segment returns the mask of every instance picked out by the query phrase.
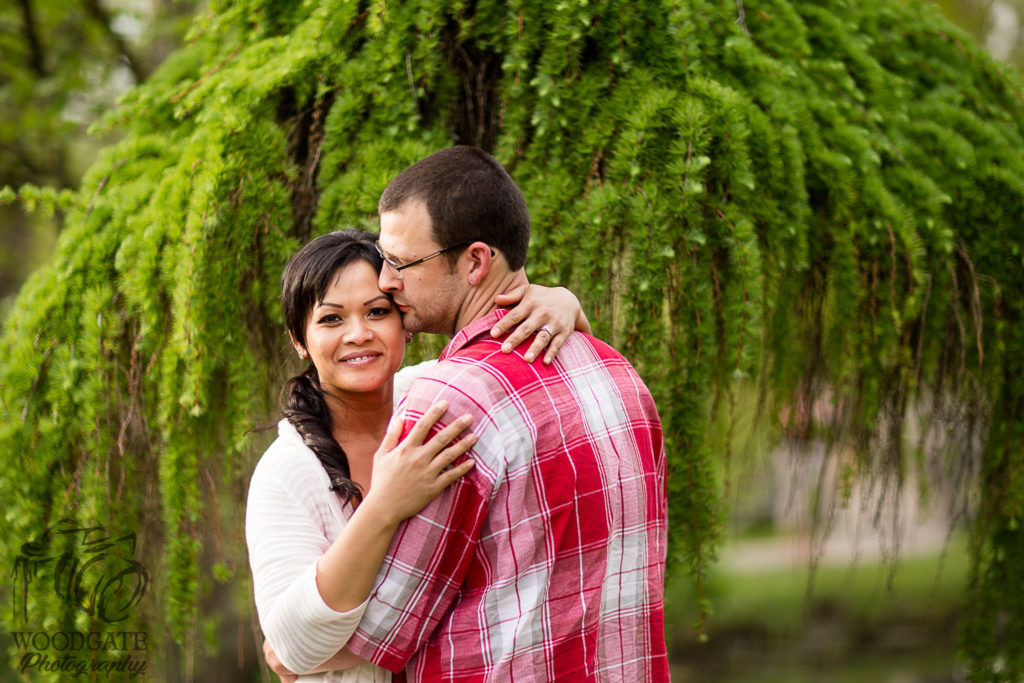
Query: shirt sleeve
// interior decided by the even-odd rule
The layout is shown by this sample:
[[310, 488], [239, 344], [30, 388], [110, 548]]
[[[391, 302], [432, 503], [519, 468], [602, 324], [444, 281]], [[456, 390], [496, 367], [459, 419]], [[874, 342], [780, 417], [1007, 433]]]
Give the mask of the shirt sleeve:
[[246, 533], [257, 611], [264, 635], [284, 665], [295, 673], [307, 673], [330, 658], [344, 646], [361, 618], [367, 602], [347, 612], [336, 612], [325, 604], [316, 585], [316, 563], [334, 540], [327, 537], [322, 510], [317, 509], [317, 496], [310, 493], [326, 488], [326, 483], [302, 463], [286, 457], [279, 451], [266, 454], [254, 473], [250, 484], [246, 514]]
[[[485, 448], [480, 439], [468, 455], [478, 462], [472, 471], [443, 492], [419, 514], [402, 523], [393, 539], [360, 624], [348, 644], [348, 648], [360, 656], [394, 672], [400, 671], [431, 636], [457, 598], [478, 546], [493, 484], [493, 473], [484, 463], [477, 449]], [[437, 399], [449, 400], [450, 408], [435, 428], [434, 433], [459, 416], [468, 412], [474, 415], [473, 431], [479, 436], [484, 429], [485, 413], [467, 396], [450, 385], [427, 380], [413, 384], [403, 408], [403, 438], [407, 435], [415, 422]]]

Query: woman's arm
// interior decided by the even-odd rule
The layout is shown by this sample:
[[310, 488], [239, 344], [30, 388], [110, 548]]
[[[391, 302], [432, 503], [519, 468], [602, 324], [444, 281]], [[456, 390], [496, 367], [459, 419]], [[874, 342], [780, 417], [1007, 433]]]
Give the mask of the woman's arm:
[[[347, 669], [358, 665], [366, 661], [346, 648], [342, 649], [331, 658], [306, 673], [319, 673]], [[293, 683], [298, 680], [298, 675], [285, 666], [273, 650], [268, 641], [264, 641], [263, 648], [265, 657], [268, 667], [278, 675], [282, 683]]]
[[304, 503], [313, 484], [300, 477], [298, 486], [280, 486], [281, 480], [290, 478], [288, 473], [270, 470], [260, 477], [260, 485], [250, 489], [247, 531], [261, 623], [268, 640], [278, 650], [268, 661], [278, 674], [323, 670], [324, 662], [344, 646], [359, 620], [361, 609], [399, 521], [418, 512], [442, 490], [474, 466], [470, 460], [444, 470], [469, 449], [476, 440], [470, 433], [454, 444], [450, 442], [468, 426], [469, 420], [457, 420], [424, 443], [424, 439], [448, 405], [441, 401], [424, 414], [406, 440], [396, 447], [402, 421], [395, 421], [375, 455], [373, 483], [364, 501], [355, 511], [332, 544], [316, 549], [315, 537], [324, 538], [315, 513]]
[[[499, 337], [512, 330], [511, 334], [502, 346], [502, 352], [509, 353], [533, 334], [538, 334], [523, 358], [530, 363], [547, 347], [543, 360], [544, 364], [550, 364], [573, 330], [590, 334], [592, 330], [578, 299], [571, 291], [563, 287], [552, 288], [531, 284], [494, 297], [497, 306], [515, 306], [491, 330], [492, 337]], [[545, 327], [549, 334], [539, 334]]]
[[329, 550], [317, 562], [317, 587], [326, 605], [339, 612], [350, 610], [362, 604], [370, 593], [379, 568], [400, 522], [420, 511], [443, 490], [471, 469], [475, 463], [468, 459], [445, 470], [459, 457], [469, 450], [477, 439], [472, 433], [453, 443], [451, 442], [471, 424], [471, 416], [462, 416], [424, 443], [425, 436], [447, 409], [447, 401], [440, 401], [432, 406], [417, 422], [406, 439], [398, 444], [403, 421], [393, 420], [381, 445], [374, 457], [370, 490]]
[[250, 484], [246, 512], [246, 538], [258, 616], [263, 632], [294, 671], [306, 671], [332, 656], [349, 637], [358, 624], [362, 611], [358, 609], [340, 615], [324, 605], [315, 584], [316, 561], [330, 548], [332, 540], [341, 532], [344, 523], [337, 496], [329, 490], [329, 478], [314, 454], [301, 443], [301, 438], [286, 424], [282, 429], [282, 436], [261, 459]]

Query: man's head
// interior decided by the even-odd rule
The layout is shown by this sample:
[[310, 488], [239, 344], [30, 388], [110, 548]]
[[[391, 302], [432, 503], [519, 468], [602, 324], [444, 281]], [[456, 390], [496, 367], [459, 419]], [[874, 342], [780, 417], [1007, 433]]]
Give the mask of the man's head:
[[[378, 209], [381, 214], [397, 210], [409, 202], [418, 200], [424, 203], [432, 225], [434, 241], [443, 247], [462, 242], [482, 241], [503, 253], [512, 271], [524, 267], [529, 242], [530, 222], [526, 203], [517, 185], [496, 159], [480, 149], [466, 146], [456, 146], [439, 151], [409, 166], [391, 181], [381, 196]], [[451, 264], [457, 255], [450, 252], [445, 257]]]
[[[381, 273], [380, 288], [392, 294], [404, 313], [407, 330], [452, 334], [472, 289], [495, 267], [512, 272], [524, 267], [529, 239], [529, 216], [524, 198], [513, 180], [495, 159], [479, 149], [461, 146], [442, 150], [415, 163], [393, 179], [382, 194], [379, 204], [381, 221], [380, 246], [388, 260], [399, 265], [400, 271], [386, 265]], [[497, 251], [504, 257], [504, 263], [495, 258]]]

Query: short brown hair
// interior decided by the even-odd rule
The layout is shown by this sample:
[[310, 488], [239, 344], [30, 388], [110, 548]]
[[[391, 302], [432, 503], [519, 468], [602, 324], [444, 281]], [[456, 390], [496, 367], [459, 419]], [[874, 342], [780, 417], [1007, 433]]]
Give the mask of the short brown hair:
[[497, 160], [482, 150], [467, 146], [456, 146], [441, 150], [409, 166], [391, 181], [382, 194], [378, 208], [380, 213], [398, 210], [409, 201], [423, 201], [432, 222], [435, 242], [444, 247], [461, 242], [482, 241], [504, 253], [512, 269], [517, 270], [525, 264], [529, 241], [530, 223], [526, 202], [517, 185]]

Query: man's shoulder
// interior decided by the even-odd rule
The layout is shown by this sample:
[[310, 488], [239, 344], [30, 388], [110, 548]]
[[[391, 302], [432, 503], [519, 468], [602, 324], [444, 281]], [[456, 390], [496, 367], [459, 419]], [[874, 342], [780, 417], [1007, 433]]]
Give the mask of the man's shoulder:
[[440, 359], [424, 369], [414, 380], [410, 389], [410, 394], [421, 392], [427, 387], [441, 385], [459, 387], [475, 387], [483, 383], [492, 383], [498, 375], [516, 371], [517, 366], [529, 365], [518, 355], [501, 353], [501, 341], [487, 337], [470, 341], [454, 352]]
[[[527, 363], [523, 356], [534, 340], [530, 337], [511, 353], [503, 353], [500, 348], [504, 338], [493, 339], [486, 335], [481, 335], [465, 343], [462, 347], [442, 360], [438, 365], [448, 361], [463, 365], [499, 368], [503, 370], [521, 370], [528, 369], [537, 372], [546, 368], [539, 358]], [[632, 368], [631, 363], [617, 349], [597, 337], [574, 330], [561, 348], [551, 369], [560, 369], [564, 372], [569, 371], [581, 366], [591, 366], [595, 364], [623, 365]], [[448, 366], [446, 370], [451, 371], [453, 366]]]
[[573, 332], [559, 351], [552, 365], [544, 365], [539, 358], [527, 363], [523, 356], [533, 340], [528, 339], [511, 353], [500, 352], [502, 339], [478, 338], [471, 341], [436, 366], [436, 373], [456, 385], [467, 383], [496, 383], [506, 390], [514, 390], [518, 387], [539, 382], [549, 386], [565, 382], [580, 382], [581, 378], [616, 385], [626, 383], [646, 388], [632, 364], [617, 350], [608, 343], [585, 333]]
[[[496, 404], [502, 405], [506, 399], [515, 400], [528, 394], [535, 400], [546, 394], [549, 399], [565, 391], [575, 396], [572, 400], [586, 402], [592, 397], [603, 396], [607, 399], [622, 395], [643, 395], [646, 402], [649, 391], [637, 372], [626, 358], [611, 345], [591, 335], [573, 331], [551, 365], [544, 365], [539, 358], [527, 363], [523, 356], [534, 340], [530, 337], [511, 353], [501, 352], [502, 338], [491, 338], [488, 325], [461, 339], [455, 338], [438, 362], [424, 372], [411, 386], [408, 396], [421, 406], [442, 398], [451, 399], [457, 393], [487, 412]], [[595, 390], [579, 391], [585, 385]], [[541, 389], [535, 396], [534, 389]]]

